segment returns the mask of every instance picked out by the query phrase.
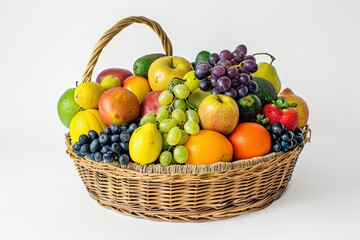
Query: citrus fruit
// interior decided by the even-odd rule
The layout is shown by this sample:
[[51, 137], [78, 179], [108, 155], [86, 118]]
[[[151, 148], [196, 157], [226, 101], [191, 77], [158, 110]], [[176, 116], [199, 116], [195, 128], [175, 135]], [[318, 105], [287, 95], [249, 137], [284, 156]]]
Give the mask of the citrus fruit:
[[105, 129], [107, 125], [101, 120], [98, 110], [92, 109], [87, 109], [76, 114], [71, 121], [70, 126], [70, 136], [73, 142], [73, 143], [78, 142], [79, 138], [81, 134], [88, 134], [89, 130], [93, 130], [99, 133]]
[[190, 135], [187, 141], [184, 146], [188, 149], [189, 156], [186, 164], [212, 164], [218, 162], [231, 162], [233, 154], [233, 149], [231, 144], [227, 138], [223, 135], [215, 131], [209, 130], [200, 130], [198, 134]]
[[161, 152], [162, 148], [162, 137], [155, 124], [151, 123], [146, 123], [135, 130], [132, 135], [130, 139], [129, 146], [129, 153], [132, 160], [137, 163], [144, 165], [149, 164], [157, 160]]
[[121, 82], [118, 77], [117, 77], [113, 75], [110, 75], [106, 76], [106, 77], [102, 79], [101, 86], [106, 90], [117, 87], [121, 87]]
[[203, 50], [204, 51], [200, 51], [197, 55], [195, 61], [195, 65], [196, 67], [199, 63], [204, 62], [208, 63], [209, 61], [210, 53], [209, 51]]
[[247, 159], [268, 154], [271, 149], [271, 138], [269, 133], [266, 128], [259, 124], [251, 122], [246, 122], [238, 125], [229, 137], [229, 139], [233, 147], [234, 151], [234, 157], [236, 160]]
[[133, 75], [135, 76], [131, 76], [126, 79], [123, 84], [123, 88], [125, 88], [134, 93], [137, 97], [139, 101], [141, 104], [147, 94], [151, 91], [150, 86], [148, 82], [147, 78], [141, 76]]
[[87, 82], [79, 85], [75, 88], [75, 92], [74, 94], [75, 100], [82, 108], [87, 109], [96, 109], [98, 106], [98, 102], [100, 97], [105, 90], [99, 83], [93, 82]]
[[197, 79], [195, 76], [195, 71], [193, 70], [194, 71], [190, 71], [184, 75], [183, 79], [185, 80], [184, 85], [187, 85], [185, 86], [189, 87], [190, 91], [191, 92], [195, 91], [199, 86], [201, 82], [201, 80]]
[[76, 102], [74, 98], [74, 94], [75, 88], [71, 88], [67, 90], [66, 90], [59, 99], [57, 105], [57, 111], [61, 122], [68, 128], [70, 127], [70, 123], [72, 119], [78, 112], [82, 110], [81, 108]]

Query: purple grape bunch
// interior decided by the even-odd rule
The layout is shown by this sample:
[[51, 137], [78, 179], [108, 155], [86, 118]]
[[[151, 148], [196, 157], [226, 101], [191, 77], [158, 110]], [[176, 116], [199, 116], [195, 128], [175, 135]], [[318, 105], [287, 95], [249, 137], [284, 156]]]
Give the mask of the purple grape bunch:
[[204, 91], [210, 91], [214, 94], [224, 94], [234, 98], [242, 97], [250, 93], [256, 94], [258, 86], [250, 74], [256, 72], [258, 68], [255, 57], [251, 55], [247, 55], [247, 47], [241, 43], [233, 52], [227, 50], [223, 50], [219, 53], [212, 53], [209, 58], [209, 62], [200, 62], [195, 68], [195, 77], [201, 80], [199, 88]]

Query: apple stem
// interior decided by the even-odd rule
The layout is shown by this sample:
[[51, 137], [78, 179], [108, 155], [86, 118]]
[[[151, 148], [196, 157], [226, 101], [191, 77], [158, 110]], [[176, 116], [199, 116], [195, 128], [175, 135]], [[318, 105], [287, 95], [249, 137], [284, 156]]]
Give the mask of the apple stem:
[[251, 56], [262, 55], [266, 55], [270, 57], [271, 59], [270, 63], [268, 64], [272, 65], [273, 61], [277, 59], [272, 55], [268, 53], [256, 53]]

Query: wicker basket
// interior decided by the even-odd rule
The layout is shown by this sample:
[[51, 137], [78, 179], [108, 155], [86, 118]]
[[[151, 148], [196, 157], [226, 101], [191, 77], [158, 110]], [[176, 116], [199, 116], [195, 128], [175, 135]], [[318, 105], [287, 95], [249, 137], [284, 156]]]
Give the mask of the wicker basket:
[[[130, 163], [126, 168], [115, 164], [98, 163], [90, 160], [85, 157], [79, 158], [72, 149], [70, 136], [66, 133], [67, 152], [74, 162], [81, 178], [90, 196], [102, 206], [130, 216], [155, 220], [172, 221], [206, 221], [230, 218], [244, 213], [263, 209], [279, 198], [286, 188], [291, 176], [298, 158], [305, 144], [310, 141], [311, 131], [307, 125], [304, 130], [305, 143], [286, 153], [272, 153], [268, 155], [247, 160], [236, 161], [229, 163], [218, 163], [210, 165], [172, 165], [165, 167], [158, 164], [152, 164], [143, 166], [135, 163]], [[93, 69], [102, 50], [111, 39], [124, 28], [134, 23], [146, 24], [158, 34], [167, 55], [172, 55], [172, 46], [167, 36], [158, 23], [144, 17], [128, 17], [118, 22], [101, 37], [94, 49], [81, 82], [90, 82]]]

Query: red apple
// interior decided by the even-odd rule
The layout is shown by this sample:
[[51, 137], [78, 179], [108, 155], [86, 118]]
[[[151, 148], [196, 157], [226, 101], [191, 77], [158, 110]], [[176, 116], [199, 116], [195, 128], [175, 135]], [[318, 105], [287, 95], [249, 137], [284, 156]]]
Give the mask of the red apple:
[[140, 107], [141, 108], [140, 111], [141, 116], [143, 116], [147, 113], [152, 113], [156, 114], [161, 105], [160, 104], [158, 101], [158, 98], [162, 91], [152, 91], [145, 95], [145, 97]]
[[124, 88], [120, 87], [116, 87], [108, 90], [103, 93], [100, 98], [98, 107], [100, 116], [103, 121], [108, 125], [115, 124], [120, 125], [124, 123], [129, 123], [137, 119], [139, 114], [140, 108], [140, 104], [138, 99], [135, 94], [128, 90]]
[[96, 82], [100, 84], [101, 84], [103, 78], [104, 78], [109, 75], [113, 75], [117, 77], [121, 82], [122, 83], [124, 82], [126, 78], [133, 75], [134, 74], [130, 71], [122, 68], [108, 68], [99, 73], [96, 79]]
[[202, 128], [204, 129], [216, 131], [225, 135], [230, 134], [236, 127], [238, 123], [239, 115], [239, 109], [234, 99], [228, 96], [220, 94], [210, 94], [201, 101], [198, 111], [199, 116]]

